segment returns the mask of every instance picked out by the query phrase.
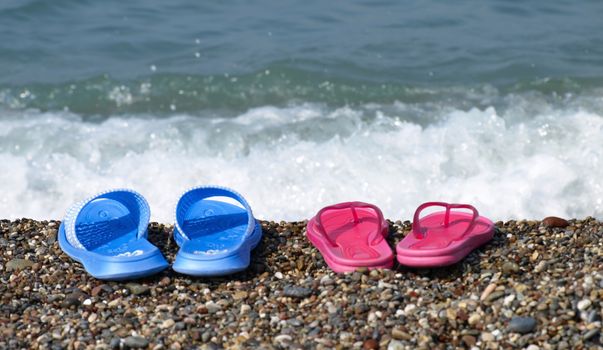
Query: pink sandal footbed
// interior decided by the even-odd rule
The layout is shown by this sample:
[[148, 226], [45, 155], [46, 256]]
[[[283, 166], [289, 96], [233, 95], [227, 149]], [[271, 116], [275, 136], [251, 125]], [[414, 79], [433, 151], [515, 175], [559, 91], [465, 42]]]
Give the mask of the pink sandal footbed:
[[385, 238], [390, 230], [379, 208], [373, 205], [361, 202], [346, 202], [322, 208], [307, 224], [307, 235], [310, 241], [316, 246], [331, 269], [339, 273], [353, 271], [360, 267], [375, 268], [391, 268], [393, 264], [393, 254]]
[[[473, 206], [466, 204], [451, 204], [439, 202], [427, 202], [418, 207], [414, 215], [412, 230], [396, 247], [397, 259], [400, 264], [413, 267], [438, 267], [451, 265], [461, 260], [473, 250], [493, 239], [494, 225], [492, 221], [479, 215], [478, 211]], [[425, 208], [439, 206], [444, 207], [445, 211], [436, 212], [421, 218], [420, 214]], [[471, 213], [463, 212], [457, 209], [471, 210]]]

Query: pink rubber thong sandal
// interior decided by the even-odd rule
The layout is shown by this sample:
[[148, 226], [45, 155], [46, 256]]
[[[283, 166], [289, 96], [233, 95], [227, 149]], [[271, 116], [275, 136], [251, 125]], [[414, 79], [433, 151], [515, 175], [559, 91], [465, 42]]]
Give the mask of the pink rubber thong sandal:
[[339, 273], [354, 271], [359, 267], [376, 268], [391, 268], [393, 264], [393, 253], [385, 239], [390, 229], [380, 209], [374, 205], [361, 202], [346, 202], [322, 208], [307, 224], [307, 235], [309, 239], [318, 249], [331, 269]]
[[[413, 267], [439, 267], [453, 264], [461, 260], [473, 250], [486, 243], [492, 239], [494, 234], [494, 225], [492, 221], [479, 215], [478, 211], [473, 206], [466, 204], [451, 204], [440, 202], [428, 202], [419, 206], [414, 215], [412, 230], [396, 247], [397, 259], [400, 264]], [[420, 213], [427, 207], [439, 206], [444, 207], [445, 211], [434, 212], [420, 219]], [[464, 212], [452, 209], [464, 209], [469, 210], [473, 213]]]

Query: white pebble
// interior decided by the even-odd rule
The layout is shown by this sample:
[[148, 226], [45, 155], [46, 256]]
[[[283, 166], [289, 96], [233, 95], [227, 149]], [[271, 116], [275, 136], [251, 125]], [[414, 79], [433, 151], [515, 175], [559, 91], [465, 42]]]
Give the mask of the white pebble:
[[583, 311], [587, 309], [591, 306], [592, 302], [588, 299], [584, 299], [579, 302], [578, 302], [577, 306], [579, 310]]
[[280, 271], [275, 273], [275, 277], [278, 279], [283, 279], [284, 276], [283, 275]]
[[506, 306], [510, 305], [515, 299], [515, 294], [511, 294], [507, 296], [506, 296], [503, 301], [503, 304]]
[[404, 309], [404, 313], [408, 315], [408, 314], [413, 312], [416, 308], [416, 305], [412, 304], [408, 304]]

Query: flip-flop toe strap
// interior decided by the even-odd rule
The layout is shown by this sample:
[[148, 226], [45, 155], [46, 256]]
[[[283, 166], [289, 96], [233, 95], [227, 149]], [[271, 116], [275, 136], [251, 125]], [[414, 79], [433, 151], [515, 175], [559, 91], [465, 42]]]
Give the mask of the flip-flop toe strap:
[[479, 217], [479, 213], [476, 208], [468, 204], [452, 204], [444, 202], [426, 202], [419, 206], [415, 211], [413, 220], [412, 229], [413, 233], [419, 238], [425, 238], [425, 231], [420, 225], [420, 215], [423, 210], [429, 207], [437, 206], [442, 207], [446, 209], [443, 223], [444, 227], [448, 227], [450, 223], [450, 213], [452, 209], [464, 209], [471, 210], [473, 215], [470, 224], [460, 237], [464, 236], [472, 230], [476, 224]]
[[325, 212], [335, 210], [350, 209], [352, 212], [352, 221], [355, 225], [360, 222], [356, 210], [358, 208], [368, 208], [373, 210], [377, 214], [378, 224], [378, 228], [370, 233], [369, 238], [370, 245], [378, 245], [384, 238], [382, 233], [384, 229], [383, 222], [384, 224], [384, 218], [380, 209], [376, 206], [368, 203], [360, 202], [345, 202], [322, 208], [315, 216], [315, 226], [317, 231], [328, 243], [334, 247], [338, 247], [337, 243], [332, 240], [324, 228], [322, 221], [322, 217]]

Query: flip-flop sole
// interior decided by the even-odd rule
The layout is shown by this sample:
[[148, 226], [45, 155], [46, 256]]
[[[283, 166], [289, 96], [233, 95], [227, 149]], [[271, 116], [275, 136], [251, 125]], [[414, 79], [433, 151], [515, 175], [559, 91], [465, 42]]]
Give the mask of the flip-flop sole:
[[[377, 245], [371, 246], [364, 241], [368, 237], [356, 237], [356, 233], [351, 231], [347, 232], [344, 231], [340, 233], [336, 240], [340, 239], [344, 246], [339, 248], [339, 254], [333, 251], [334, 247], [327, 242], [318, 231], [316, 217], [309, 220], [306, 229], [306, 234], [311, 243], [318, 249], [328, 266], [334, 271], [338, 273], [352, 272], [360, 268], [376, 269], [393, 268], [393, 254], [385, 239], [381, 240]], [[345, 222], [342, 218], [335, 218], [335, 220]], [[357, 240], [358, 244], [354, 244], [354, 236]], [[325, 214], [327, 223], [330, 219]], [[359, 229], [355, 225], [352, 230]], [[342, 237], [345, 235], [351, 235], [347, 237]], [[340, 258], [337, 254], [342, 255]], [[358, 211], [363, 210], [357, 208]], [[367, 227], [364, 229], [371, 229]]]
[[179, 251], [172, 266], [173, 270], [180, 273], [200, 277], [212, 277], [232, 274], [243, 271], [248, 268], [250, 263], [251, 251], [256, 248], [261, 240], [262, 234], [260, 223], [256, 221], [256, 226], [246, 243], [241, 246], [239, 250], [233, 251], [230, 255], [217, 259], [201, 259], [195, 255]]
[[[492, 221], [484, 217], [477, 217], [477, 223], [471, 232], [467, 233], [464, 237], [457, 241], [452, 241], [443, 248], [427, 249], [423, 249], [415, 248], [417, 243], [422, 241], [416, 238], [411, 231], [396, 247], [397, 259], [400, 264], [411, 267], [415, 267], [428, 268], [448, 266], [459, 262], [474, 250], [487, 243], [493, 238], [494, 232], [494, 225]], [[453, 213], [450, 220], [467, 220], [471, 215], [464, 213]], [[430, 214], [431, 218], [438, 215], [443, 215], [440, 213]]]
[[63, 223], [59, 228], [58, 237], [59, 247], [70, 257], [83, 265], [86, 271], [95, 278], [103, 280], [122, 280], [143, 278], [149, 276], [166, 269], [169, 265], [158, 249], [149, 243], [150, 247], [155, 248], [136, 256], [107, 256], [84, 250], [73, 247], [67, 240]]

